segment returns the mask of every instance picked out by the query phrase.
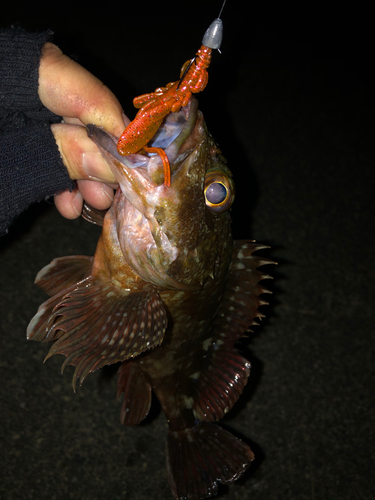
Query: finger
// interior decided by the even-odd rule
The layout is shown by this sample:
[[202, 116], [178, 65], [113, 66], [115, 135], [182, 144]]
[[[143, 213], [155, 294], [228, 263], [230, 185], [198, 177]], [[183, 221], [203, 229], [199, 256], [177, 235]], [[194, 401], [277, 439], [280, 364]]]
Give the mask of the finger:
[[54, 196], [55, 205], [60, 214], [64, 217], [68, 219], [76, 219], [81, 215], [83, 206], [83, 198], [79, 190], [71, 191], [65, 191], [59, 194]]
[[113, 201], [114, 195], [114, 190], [105, 184], [97, 182], [86, 180], [79, 180], [77, 182], [79, 190], [83, 198], [86, 202], [92, 206], [97, 209], [102, 210], [108, 209], [111, 205]]
[[114, 183], [116, 182], [111, 170], [105, 161], [94, 142], [87, 136], [86, 128], [81, 126], [57, 123], [50, 126], [59, 149], [63, 162], [67, 168], [70, 178], [74, 180], [81, 179], [86, 179], [95, 180], [108, 183]]
[[93, 123], [104, 128], [116, 136], [120, 136], [124, 129], [123, 112], [122, 107], [112, 92], [98, 79], [87, 70], [64, 54], [58, 47], [51, 43], [46, 43], [43, 47], [39, 70], [39, 96], [43, 104], [49, 109], [58, 115], [80, 119], [85, 124]]
[[[73, 124], [84, 126], [84, 124], [79, 118], [63, 117], [63, 121], [64, 123]], [[131, 120], [123, 113], [122, 115], [124, 126], [126, 127], [130, 124]]]

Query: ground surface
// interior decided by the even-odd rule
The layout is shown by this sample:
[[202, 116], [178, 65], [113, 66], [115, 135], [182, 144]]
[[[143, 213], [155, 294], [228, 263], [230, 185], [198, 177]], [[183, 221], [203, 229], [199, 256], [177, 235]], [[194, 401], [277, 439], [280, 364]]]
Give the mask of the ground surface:
[[[225, 36], [221, 56], [215, 54], [208, 87], [199, 99], [209, 130], [218, 141], [232, 168], [237, 186], [237, 198], [233, 214], [235, 238], [253, 238], [273, 247], [265, 255], [280, 262], [274, 273], [274, 297], [264, 324], [242, 348], [254, 366], [247, 390], [223, 423], [253, 447], [257, 459], [245, 477], [229, 488], [222, 488], [219, 498], [235, 500], [292, 500], [372, 499], [374, 494], [374, 315], [374, 206], [373, 99], [367, 73], [366, 14], [361, 18], [341, 13], [322, 18], [312, 12], [252, 12], [250, 18], [238, 12], [238, 2], [231, 3], [224, 10]], [[55, 257], [73, 254], [93, 254], [99, 230], [83, 220], [72, 222], [62, 219], [52, 205], [44, 204], [29, 209], [0, 241], [0, 499], [162, 500], [171, 498], [165, 468], [166, 418], [156, 409], [141, 427], [123, 428], [119, 422], [119, 405], [115, 399], [115, 378], [110, 370], [93, 374], [75, 395], [71, 390], [71, 370], [60, 376], [61, 358], [52, 358], [42, 365], [48, 347], [26, 341], [25, 328], [45, 296], [33, 283], [37, 271]], [[216, 2], [207, 2], [204, 13], [192, 5], [181, 21], [184, 6], [178, 3], [167, 19], [146, 13], [141, 17], [81, 11], [58, 15], [55, 10], [27, 14], [12, 7], [1, 26], [17, 22], [30, 29], [54, 28], [58, 44], [98, 76], [117, 94], [129, 116], [134, 117], [131, 98], [174, 80], [182, 63], [196, 52], [203, 32], [218, 10]]]

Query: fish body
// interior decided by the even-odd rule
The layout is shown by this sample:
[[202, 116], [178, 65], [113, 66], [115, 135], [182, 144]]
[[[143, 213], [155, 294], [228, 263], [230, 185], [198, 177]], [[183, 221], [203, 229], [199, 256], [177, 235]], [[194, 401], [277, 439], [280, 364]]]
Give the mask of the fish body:
[[[121, 420], [124, 424], [138, 424], [150, 410], [152, 390], [157, 395], [168, 421], [167, 467], [172, 493], [176, 499], [201, 499], [216, 493], [219, 482], [230, 483], [241, 475], [255, 457], [248, 445], [213, 423], [224, 416], [240, 396], [249, 376], [250, 364], [233, 346], [261, 313], [257, 310], [264, 302], [259, 296], [267, 291], [258, 283], [267, 276], [256, 268], [271, 261], [254, 256], [255, 251], [264, 247], [251, 241], [232, 242], [229, 209], [234, 197], [232, 176], [218, 147], [208, 132], [196, 100], [192, 99], [186, 107], [168, 116], [154, 141], [155, 147], [163, 147], [171, 165], [171, 187], [163, 184], [163, 165], [158, 155], [147, 157], [140, 155], [121, 157], [116, 150], [116, 141], [102, 130], [92, 126], [88, 127], [90, 137], [97, 143], [120, 185], [112, 206], [104, 217], [103, 228], [94, 257], [75, 256], [56, 259], [40, 271], [35, 282], [52, 296], [39, 309], [28, 328], [28, 338], [53, 343], [48, 355], [61, 354], [66, 356], [63, 367], [69, 364], [75, 366], [73, 386], [99, 367], [119, 362], [118, 396], [123, 396]], [[93, 222], [102, 222], [97, 214], [91, 212], [87, 217]]]

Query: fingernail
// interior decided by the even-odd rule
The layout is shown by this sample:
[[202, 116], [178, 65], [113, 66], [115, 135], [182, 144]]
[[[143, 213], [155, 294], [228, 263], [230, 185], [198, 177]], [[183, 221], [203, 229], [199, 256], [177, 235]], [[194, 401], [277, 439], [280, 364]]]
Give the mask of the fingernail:
[[102, 190], [103, 192], [106, 196], [112, 202], [114, 198], [114, 193], [113, 189], [112, 189], [108, 186], [104, 184]]
[[82, 212], [83, 204], [83, 198], [80, 192], [78, 191], [77, 191], [72, 201], [72, 206], [74, 210], [77, 214], [77, 216], [80, 216]]
[[90, 180], [94, 180], [104, 182], [114, 182], [114, 178], [107, 164], [99, 152], [85, 152], [82, 156], [82, 167], [84, 171]]

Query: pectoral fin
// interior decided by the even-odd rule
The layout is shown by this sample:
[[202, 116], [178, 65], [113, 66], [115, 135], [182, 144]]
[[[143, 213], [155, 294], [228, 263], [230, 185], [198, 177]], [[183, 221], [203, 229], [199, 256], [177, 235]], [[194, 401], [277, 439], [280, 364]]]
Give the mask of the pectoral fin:
[[[31, 322], [28, 329], [28, 338], [43, 341], [54, 341], [46, 359], [55, 354], [62, 354], [67, 357], [62, 367], [62, 371], [68, 364], [76, 367], [73, 378], [73, 389], [80, 377], [80, 385], [88, 374], [104, 366], [128, 359], [157, 346], [162, 342], [167, 325], [167, 317], [165, 308], [155, 288], [150, 286], [141, 290], [128, 290], [120, 289], [109, 282], [104, 283], [90, 276], [71, 288], [62, 296], [61, 292], [58, 302], [54, 296], [39, 308], [38, 312]], [[48, 305], [53, 307], [50, 315]]]
[[72, 286], [88, 276], [90, 273], [92, 265], [93, 257], [85, 256], [80, 256], [74, 255], [53, 259], [50, 264], [42, 268], [36, 276], [35, 283], [47, 293], [52, 296], [63, 290]]

